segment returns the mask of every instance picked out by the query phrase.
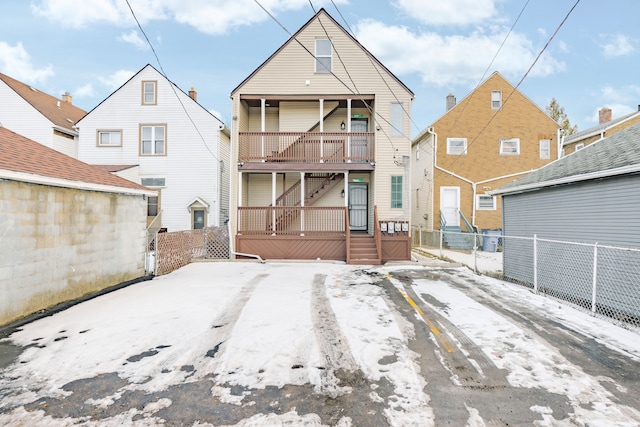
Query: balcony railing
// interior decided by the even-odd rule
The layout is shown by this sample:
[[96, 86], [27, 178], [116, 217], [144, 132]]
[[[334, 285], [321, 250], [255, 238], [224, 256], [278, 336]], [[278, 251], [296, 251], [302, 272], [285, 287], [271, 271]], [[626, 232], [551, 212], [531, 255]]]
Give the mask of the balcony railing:
[[238, 234], [251, 235], [299, 235], [312, 236], [345, 235], [345, 227], [346, 207], [280, 206], [266, 206], [262, 207], [238, 207]]
[[239, 132], [239, 162], [290, 162], [335, 163], [358, 162], [375, 162], [374, 133], [370, 132]]

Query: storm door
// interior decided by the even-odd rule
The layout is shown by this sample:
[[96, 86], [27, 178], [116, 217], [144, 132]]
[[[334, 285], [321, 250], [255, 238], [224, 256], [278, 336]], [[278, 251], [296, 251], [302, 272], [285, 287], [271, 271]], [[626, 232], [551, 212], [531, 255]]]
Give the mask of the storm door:
[[368, 183], [349, 183], [349, 213], [350, 231], [366, 231], [368, 228]]
[[[353, 161], [359, 162], [363, 162], [368, 160], [368, 139], [368, 135], [351, 135], [351, 157]], [[364, 133], [368, 132], [368, 119], [364, 118], [355, 118], [351, 120], [351, 133]]]

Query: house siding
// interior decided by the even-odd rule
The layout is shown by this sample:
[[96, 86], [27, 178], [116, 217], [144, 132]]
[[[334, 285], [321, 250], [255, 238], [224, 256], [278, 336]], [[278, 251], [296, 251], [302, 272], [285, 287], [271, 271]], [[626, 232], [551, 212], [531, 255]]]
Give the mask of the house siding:
[[31, 105], [8, 86], [4, 82], [0, 81], [0, 108], [2, 126], [52, 149], [53, 147], [53, 123], [41, 114]]
[[[473, 188], [474, 182], [476, 186], [476, 195], [484, 194], [522, 176], [530, 171], [541, 167], [557, 158], [558, 152], [557, 124], [543, 111], [517, 90], [498, 73], [494, 73], [491, 77], [433, 124], [437, 135], [436, 152], [436, 167], [434, 171], [434, 189], [433, 193], [434, 227], [439, 227], [440, 192], [439, 188], [445, 186], [460, 186], [460, 209], [467, 219], [480, 229], [495, 229], [502, 227], [502, 217], [499, 197], [496, 211], [474, 211], [475, 200]], [[447, 154], [447, 138], [467, 138], [467, 154], [457, 155]], [[520, 153], [516, 155], [500, 155], [500, 139], [518, 138], [520, 142]], [[501, 110], [492, 110], [491, 105], [491, 93], [494, 89], [501, 91], [503, 104]], [[540, 159], [540, 139], [550, 139], [550, 159]]]
[[[138, 164], [138, 184], [141, 178], [156, 177], [166, 177], [166, 187], [161, 189], [162, 226], [171, 231], [190, 229], [192, 224], [188, 205], [197, 197], [210, 204], [206, 223], [210, 226], [220, 226], [220, 212], [228, 207], [228, 189], [219, 186], [223, 174], [220, 161], [228, 163], [228, 148], [219, 148], [229, 143], [228, 138], [220, 136], [222, 123], [181, 91], [172, 87], [154, 68], [147, 66], [80, 121], [80, 136], [79, 159], [90, 164]], [[166, 155], [156, 156], [140, 156], [140, 124], [166, 124]], [[97, 147], [97, 130], [122, 130], [122, 147]], [[141, 83], [148, 80], [157, 81], [157, 105], [141, 105]]]
[[640, 205], [640, 177], [632, 176], [560, 186], [539, 191], [503, 196], [504, 220], [504, 235], [532, 237], [534, 233], [541, 238], [579, 242], [585, 242], [626, 247], [640, 247], [640, 217], [637, 210]]
[[144, 261], [146, 240], [145, 229], [145, 219], [146, 203], [142, 195], [129, 195], [72, 189], [27, 183], [5, 179], [0, 181], [0, 230], [3, 247], [13, 249], [0, 251], [0, 325], [63, 302], [72, 300], [145, 275]]

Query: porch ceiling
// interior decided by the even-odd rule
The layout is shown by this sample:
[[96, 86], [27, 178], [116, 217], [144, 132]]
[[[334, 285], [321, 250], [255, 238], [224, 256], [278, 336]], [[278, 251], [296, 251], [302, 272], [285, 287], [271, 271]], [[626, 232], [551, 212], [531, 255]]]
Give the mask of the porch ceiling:
[[238, 170], [244, 172], [301, 172], [299, 171], [313, 172], [317, 171], [322, 172], [369, 171], [375, 170], [375, 163], [364, 162], [342, 163], [279, 163], [257, 162], [238, 163]]
[[317, 101], [322, 98], [326, 101], [338, 101], [340, 108], [347, 108], [347, 99], [352, 99], [352, 107], [358, 107], [359, 101], [366, 102], [370, 107], [375, 98], [374, 95], [336, 95], [319, 94], [315, 95], [241, 95], [241, 100], [246, 102], [249, 107], [261, 107], [261, 99], [265, 99], [270, 108], [279, 107], [279, 103], [283, 101], [302, 101], [300, 102]]

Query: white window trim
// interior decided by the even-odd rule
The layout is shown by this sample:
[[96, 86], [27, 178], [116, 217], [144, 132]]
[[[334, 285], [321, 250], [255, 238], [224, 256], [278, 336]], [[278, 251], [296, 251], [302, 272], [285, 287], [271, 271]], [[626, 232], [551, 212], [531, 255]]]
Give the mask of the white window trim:
[[[520, 139], [518, 138], [508, 138], [504, 139], [500, 139], [500, 149], [499, 153], [500, 155], [511, 156], [519, 155], [520, 153]], [[516, 142], [517, 144], [517, 148], [516, 152], [505, 152], [505, 144], [503, 144], [507, 142]]]
[[[315, 39], [315, 73], [320, 73], [324, 74], [331, 73], [333, 68], [333, 45], [330, 39]], [[328, 55], [326, 54], [320, 55], [318, 52], [318, 41], [328, 41], [330, 45], [330, 51]], [[324, 67], [319, 68], [318, 66], [320, 62], [319, 59], [322, 58], [329, 58], [330, 62], [329, 65], [330, 65], [328, 70]]]
[[[139, 124], [139, 156], [167, 156], [168, 140], [168, 129], [166, 123], [160, 123], [156, 124]], [[152, 153], [143, 153], [143, 129], [146, 127], [150, 127], [153, 129], [152, 134]], [[156, 153], [155, 144], [155, 129], [160, 127], [164, 128], [164, 145], [162, 153]]]
[[[479, 194], [477, 195], [476, 196], [476, 210], [496, 210], [497, 208], [496, 197], [485, 194]], [[486, 207], [480, 203], [481, 198], [489, 198], [489, 196], [492, 200], [492, 208]]]
[[[539, 141], [540, 145], [540, 159], [550, 159], [551, 155], [551, 143], [550, 139], [542, 139]], [[546, 148], [543, 149], [543, 145], [544, 147], [546, 144]]]
[[[404, 179], [403, 175], [392, 175], [391, 178], [391, 188], [390, 195], [391, 209], [403, 209], [404, 205], [404, 185], [405, 187]], [[400, 180], [400, 191], [399, 198], [400, 196], [399, 202], [400, 206], [393, 206], [394, 199], [393, 195], [394, 193], [393, 188], [393, 184], [394, 178], [399, 178]], [[398, 201], [397, 199], [396, 202]]]
[[[466, 155], [467, 153], [467, 138], [447, 138], [447, 154], [452, 155]], [[455, 141], [461, 141], [464, 143], [464, 147], [462, 151], [463, 152], [453, 152], [451, 148], [451, 143]]]
[[[122, 145], [122, 130], [120, 129], [101, 129], [97, 130], [97, 146], [100, 147], [121, 147]], [[101, 142], [102, 140], [101, 135], [104, 134], [116, 134], [114, 133], [118, 133], [120, 137], [119, 138], [119, 143], [117, 144], [102, 144]]]
[[[502, 91], [496, 90], [497, 91], [492, 91], [491, 96], [491, 108], [494, 110], [498, 110], [502, 108]], [[495, 102], [499, 103], [497, 104], [499, 105], [494, 105]]]

